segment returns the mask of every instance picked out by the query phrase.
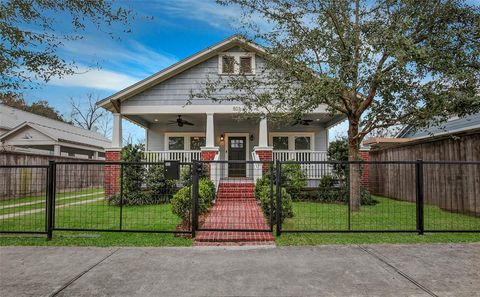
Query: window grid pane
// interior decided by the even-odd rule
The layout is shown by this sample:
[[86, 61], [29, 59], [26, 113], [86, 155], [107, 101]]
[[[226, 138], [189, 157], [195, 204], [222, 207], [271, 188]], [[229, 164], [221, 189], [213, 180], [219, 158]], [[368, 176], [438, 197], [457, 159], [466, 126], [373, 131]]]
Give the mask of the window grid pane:
[[185, 148], [184, 137], [169, 137], [169, 150], [184, 150]]
[[298, 136], [300, 137], [295, 137], [295, 150], [310, 150], [311, 148], [311, 141], [310, 137], [306, 136]]
[[200, 150], [201, 148], [206, 146], [206, 137], [190, 137], [190, 149], [193, 150]]
[[273, 149], [276, 150], [288, 150], [288, 138], [287, 136], [275, 137], [274, 135], [273, 140]]
[[252, 73], [252, 64], [251, 66], [252, 61], [251, 57], [241, 57], [240, 60], [240, 72], [246, 74], [248, 74]]

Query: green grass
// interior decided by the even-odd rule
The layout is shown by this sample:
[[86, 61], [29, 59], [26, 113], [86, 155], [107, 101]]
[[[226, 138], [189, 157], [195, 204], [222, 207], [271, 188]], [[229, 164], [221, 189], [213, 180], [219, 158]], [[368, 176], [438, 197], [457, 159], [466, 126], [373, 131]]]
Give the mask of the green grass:
[[[132, 233], [81, 231], [55, 231], [53, 241], [46, 241], [45, 236], [23, 235], [0, 235], [0, 245], [96, 246], [190, 246], [193, 240], [174, 236], [173, 234]], [[427, 233], [422, 236], [412, 233], [326, 233], [322, 234], [302, 233], [284, 233], [276, 239], [278, 245], [356, 244], [375, 243], [395, 243], [476, 242], [480, 241], [480, 233]], [[414, 203], [393, 200], [382, 197], [374, 197], [379, 203], [373, 206], [363, 206], [360, 212], [351, 214], [351, 230], [416, 230], [416, 209]], [[348, 210], [345, 205], [330, 203], [304, 202], [293, 202], [294, 216], [283, 223], [283, 230], [348, 230]], [[116, 230], [120, 228], [120, 207], [107, 205], [103, 200], [92, 203], [68, 206], [56, 209], [56, 228], [76, 228]], [[174, 230], [181, 220], [171, 212], [170, 204], [161, 204], [146, 206], [123, 206], [122, 228], [130, 230]], [[443, 211], [439, 207], [425, 205], [425, 229], [453, 229], [480, 230], [480, 218]], [[0, 220], [0, 230], [44, 231], [45, 223], [45, 211], [9, 219]], [[67, 204], [98, 196], [90, 196], [76, 199], [67, 199], [56, 205]]]
[[[30, 202], [35, 202], [44, 203], [46, 200], [46, 194], [42, 194], [44, 195], [38, 195], [25, 197], [15, 198], [11, 198], [0, 200], [0, 207], [9, 205], [14, 204]], [[62, 192], [56, 193], [56, 198], [64, 198], [68, 196], [76, 196], [86, 194], [90, 194], [98, 192], [103, 192], [103, 188], [90, 188], [87, 190], [82, 190], [66, 192]]]
[[[115, 206], [109, 206], [104, 200], [91, 203], [64, 207], [55, 209], [55, 227], [60, 228], [71, 228], [119, 230], [120, 226], [120, 211], [122, 211], [122, 230], [165, 230], [174, 231], [180, 220], [177, 216], [172, 213], [170, 204], [165, 204], [142, 206], [126, 206], [122, 208]], [[187, 246], [191, 245], [192, 240], [174, 236], [173, 234], [100, 232], [80, 231], [54, 231], [54, 240], [47, 242], [45, 236], [19, 235], [0, 235], [0, 245], [55, 245], [86, 246]], [[0, 230], [44, 231], [45, 221], [45, 212], [41, 212], [8, 219], [0, 220]]]
[[[421, 237], [414, 233], [357, 233], [353, 234], [333, 233], [314, 234], [310, 233], [283, 233], [277, 240], [277, 244], [282, 245], [346, 244], [363, 243], [416, 243], [439, 242], [473, 242], [480, 241], [480, 233], [427, 233]], [[416, 230], [416, 207], [414, 203], [394, 200], [382, 197], [374, 196], [379, 203], [371, 206], [362, 206], [361, 211], [356, 213], [351, 213], [350, 230], [393, 230], [412, 231]], [[286, 220], [283, 225], [283, 230], [323, 230], [327, 231], [338, 230], [348, 230], [348, 209], [346, 205], [330, 203], [304, 202], [293, 202], [294, 217]], [[425, 225], [425, 230], [480, 230], [480, 218], [471, 216], [444, 211], [435, 206], [425, 205], [424, 209]]]

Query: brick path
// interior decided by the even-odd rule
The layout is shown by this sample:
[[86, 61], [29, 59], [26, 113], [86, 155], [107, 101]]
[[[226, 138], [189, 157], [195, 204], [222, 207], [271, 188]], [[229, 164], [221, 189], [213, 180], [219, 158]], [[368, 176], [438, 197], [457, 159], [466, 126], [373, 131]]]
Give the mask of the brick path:
[[[252, 180], [223, 180], [219, 186], [216, 202], [209, 212], [201, 228], [208, 229], [226, 229], [265, 230], [269, 229], [269, 225], [262, 211], [255, 198], [254, 189], [254, 184]], [[249, 245], [270, 244], [274, 244], [274, 238], [271, 232], [249, 232], [227, 231], [198, 231], [195, 240], [195, 245]]]

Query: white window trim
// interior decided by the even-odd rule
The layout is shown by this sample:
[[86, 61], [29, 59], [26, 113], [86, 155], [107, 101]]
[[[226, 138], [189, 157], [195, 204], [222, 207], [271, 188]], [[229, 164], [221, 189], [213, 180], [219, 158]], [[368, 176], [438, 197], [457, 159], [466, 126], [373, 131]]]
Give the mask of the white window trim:
[[[313, 132], [270, 132], [269, 135], [269, 145], [273, 147], [273, 137], [288, 137], [288, 151], [314, 151], [315, 145], [315, 133]], [[310, 137], [310, 149], [308, 150], [296, 150], [295, 147], [295, 137], [306, 137], [304, 136]]]
[[[252, 71], [253, 72], [244, 74], [245, 75], [249, 76], [250, 75], [255, 75], [256, 67], [255, 57], [255, 53], [249, 52], [223, 52], [218, 55], [218, 74], [221, 75], [239, 75], [240, 73], [240, 58], [243, 57], [250, 57], [251, 59], [251, 67]], [[223, 57], [225, 56], [229, 56], [234, 57], [235, 61], [234, 66], [234, 72], [232, 73], [223, 73]]]
[[167, 132], [165, 133], [164, 134], [164, 145], [165, 151], [170, 151], [169, 148], [169, 138], [172, 137], [184, 137], [184, 150], [186, 151], [190, 151], [191, 149], [190, 137], [206, 137], [206, 136], [205, 132]]

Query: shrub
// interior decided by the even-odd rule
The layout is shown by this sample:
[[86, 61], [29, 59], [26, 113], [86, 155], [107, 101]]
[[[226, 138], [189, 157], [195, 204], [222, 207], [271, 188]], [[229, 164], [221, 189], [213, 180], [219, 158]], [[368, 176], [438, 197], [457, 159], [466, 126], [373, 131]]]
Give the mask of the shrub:
[[190, 220], [191, 208], [192, 204], [191, 195], [191, 187], [185, 187], [181, 189], [176, 193], [175, 194], [171, 200], [172, 210], [173, 213], [178, 216], [184, 221], [188, 221]]
[[[272, 211], [272, 217], [275, 222], [276, 218], [276, 188], [273, 189], [273, 211], [271, 208], [271, 192], [270, 181], [268, 177], [265, 176], [260, 179], [258, 179], [255, 188], [255, 193], [256, 197], [260, 202], [263, 211], [266, 217], [270, 220], [270, 215]], [[282, 218], [281, 216], [282, 223], [285, 218], [289, 218], [293, 217], [293, 213], [292, 200], [291, 196], [283, 186], [281, 190]]]
[[[316, 200], [322, 202], [339, 202], [346, 203], [348, 199], [349, 192], [346, 185], [341, 185], [337, 184], [336, 180], [331, 176], [323, 176], [320, 181], [317, 192]], [[361, 187], [361, 205], [374, 205], [379, 202], [372, 198], [370, 193], [367, 188]]]
[[[329, 144], [327, 154], [328, 160], [333, 161], [348, 161], [348, 142], [346, 138], [341, 138], [334, 141]], [[344, 163], [340, 164], [336, 163], [332, 165], [332, 169], [335, 174], [340, 177], [344, 177], [345, 176], [348, 164]]]
[[307, 178], [306, 174], [302, 170], [300, 164], [288, 164], [288, 163], [282, 166], [282, 180], [285, 182], [281, 184], [284, 185], [291, 196], [293, 200], [298, 200], [301, 192], [307, 185]]
[[[185, 221], [190, 220], [190, 217], [192, 205], [191, 190], [191, 186], [181, 188], [171, 199], [172, 208], [172, 212], [181, 218]], [[211, 206], [215, 197], [215, 187], [211, 180], [206, 178], [202, 178], [199, 182], [199, 189], [198, 214], [200, 215], [206, 213]]]
[[[153, 196], [147, 191], [140, 191], [136, 192], [124, 192], [123, 197], [122, 205], [126, 206], [129, 205], [145, 205], [156, 204], [162, 202], [164, 202], [157, 198]], [[108, 201], [108, 204], [111, 205], [120, 206], [121, 204], [120, 197], [120, 193], [115, 193], [117, 194], [112, 195]]]
[[[181, 169], [180, 174], [180, 181], [183, 186], [191, 186], [192, 184], [192, 172], [191, 172], [193, 165], [191, 166], [185, 166]], [[199, 179], [206, 178], [210, 177], [209, 176], [209, 171], [208, 164], [203, 163], [201, 172], [199, 174]]]
[[150, 195], [152, 195], [155, 200], [159, 200], [163, 202], [168, 202], [173, 194], [175, 190], [175, 181], [165, 179], [164, 170], [164, 165], [151, 165], [148, 171], [146, 180]]
[[199, 180], [199, 214], [202, 214], [208, 211], [208, 210], [212, 204], [215, 198], [215, 186], [211, 180], [207, 178], [203, 178]]

